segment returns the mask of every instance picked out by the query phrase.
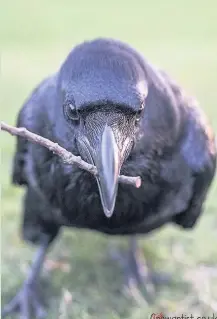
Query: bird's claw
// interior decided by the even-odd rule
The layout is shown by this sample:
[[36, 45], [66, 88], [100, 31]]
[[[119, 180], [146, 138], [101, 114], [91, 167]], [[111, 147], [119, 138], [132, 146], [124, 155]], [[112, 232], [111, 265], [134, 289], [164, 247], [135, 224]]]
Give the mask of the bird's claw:
[[14, 298], [4, 307], [2, 312], [1, 314], [1, 318], [5, 318], [8, 315], [17, 312], [21, 313], [20, 314], [20, 319], [31, 319], [33, 314], [34, 318], [38, 319], [42, 319], [46, 317], [46, 312], [44, 308], [39, 300], [38, 291], [35, 286], [24, 284], [24, 285]]

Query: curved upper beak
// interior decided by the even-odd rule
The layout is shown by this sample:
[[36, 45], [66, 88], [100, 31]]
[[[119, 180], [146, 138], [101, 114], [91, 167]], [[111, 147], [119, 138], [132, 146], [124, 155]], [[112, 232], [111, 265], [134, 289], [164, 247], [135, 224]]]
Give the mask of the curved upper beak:
[[97, 153], [95, 164], [97, 168], [98, 172], [98, 176], [96, 177], [99, 189], [102, 204], [104, 212], [107, 217], [111, 217], [113, 213], [115, 205], [118, 188], [118, 179], [120, 171], [120, 156], [118, 147], [113, 133], [112, 128], [106, 125], [103, 132], [100, 147]]
[[109, 125], [105, 125], [101, 136], [98, 140], [99, 142], [96, 148], [94, 150], [88, 139], [84, 134], [79, 140], [81, 147], [85, 153], [84, 158], [92, 164], [96, 166], [97, 170], [96, 178], [100, 195], [103, 211], [107, 218], [111, 217], [114, 211], [118, 189], [118, 182], [120, 171], [123, 161], [126, 157], [127, 153], [126, 151], [129, 145], [129, 139], [127, 136], [123, 145], [122, 150], [119, 150], [115, 137], [113, 130]]

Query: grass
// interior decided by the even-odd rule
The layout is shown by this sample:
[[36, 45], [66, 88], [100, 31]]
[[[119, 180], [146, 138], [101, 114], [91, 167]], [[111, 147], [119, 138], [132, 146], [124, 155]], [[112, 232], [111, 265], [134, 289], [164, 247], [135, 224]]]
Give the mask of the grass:
[[[0, 38], [2, 42], [1, 77], [1, 118], [10, 124], [14, 123], [19, 108], [34, 86], [48, 74], [56, 71], [72, 47], [83, 40], [101, 36], [115, 37], [130, 43], [146, 55], [148, 59], [165, 69], [189, 91], [199, 99], [213, 126], [217, 130], [216, 86], [217, 80], [217, 47], [216, 43], [217, 25], [216, 15], [217, 5], [216, 0], [182, 0], [148, 1], [136, 0], [131, 2], [111, 0], [105, 3], [95, 0], [89, 2], [70, 0], [61, 1], [53, 0], [30, 2], [26, 0], [14, 1], [10, 0], [2, 4], [0, 15]], [[217, 206], [216, 202], [217, 186], [215, 181], [206, 204], [206, 210], [194, 231], [185, 232], [173, 227], [166, 227], [141, 240], [141, 247], [157, 269], [163, 269], [169, 272], [183, 284], [160, 288], [155, 305], [151, 307], [140, 305], [123, 291], [121, 270], [108, 257], [107, 250], [108, 244], [125, 245], [125, 239], [113, 239], [93, 233], [81, 231], [65, 231], [49, 253], [43, 278], [51, 283], [45, 291], [49, 307], [48, 318], [115, 319], [130, 319], [149, 318], [152, 313], [166, 309], [169, 314], [182, 313], [208, 316], [214, 312], [210, 295], [217, 300], [217, 281], [211, 277], [211, 272], [201, 266], [217, 267], [216, 243], [217, 239]], [[16, 291], [23, 281], [27, 267], [35, 249], [22, 242], [19, 235], [19, 227], [21, 220], [22, 190], [12, 187], [10, 183], [11, 163], [15, 140], [4, 132], [1, 137], [2, 227], [2, 265], [1, 269], [2, 279], [2, 302], [5, 303]], [[191, 302], [191, 298], [199, 299], [198, 303]]]

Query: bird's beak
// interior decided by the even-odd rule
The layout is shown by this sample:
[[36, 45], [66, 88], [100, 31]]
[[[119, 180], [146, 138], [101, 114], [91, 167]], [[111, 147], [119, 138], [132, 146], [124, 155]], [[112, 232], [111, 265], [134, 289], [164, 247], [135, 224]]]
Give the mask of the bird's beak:
[[97, 181], [99, 189], [102, 204], [103, 208], [105, 214], [108, 218], [112, 216], [114, 210], [116, 199], [118, 187], [118, 180], [120, 169], [120, 156], [119, 151], [112, 128], [106, 125], [103, 132], [100, 146], [97, 152], [97, 158], [95, 162], [98, 172]]

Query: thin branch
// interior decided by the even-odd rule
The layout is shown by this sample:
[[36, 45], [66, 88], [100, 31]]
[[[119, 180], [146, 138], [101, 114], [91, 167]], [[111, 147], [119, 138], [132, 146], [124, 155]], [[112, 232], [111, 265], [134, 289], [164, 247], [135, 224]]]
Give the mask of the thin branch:
[[78, 156], [73, 155], [73, 154], [57, 144], [53, 142], [48, 139], [36, 134], [29, 131], [25, 128], [22, 127], [18, 128], [9, 125], [3, 122], [1, 122], [1, 128], [3, 131], [7, 131], [9, 133], [14, 136], [20, 136], [27, 139], [32, 142], [35, 143], [39, 144], [47, 148], [62, 159], [64, 163], [71, 164], [75, 164], [79, 166], [81, 168], [95, 175], [97, 174], [97, 172], [96, 168], [92, 165], [91, 165], [84, 161]]
[[120, 175], [119, 178], [119, 182], [124, 184], [128, 184], [133, 186], [137, 188], [140, 188], [141, 184], [141, 178], [138, 176], [134, 177], [122, 175]]
[[[18, 128], [7, 124], [3, 122], [1, 122], [1, 130], [5, 131], [9, 133], [14, 136], [20, 136], [27, 139], [32, 142], [35, 143], [40, 144], [40, 145], [45, 147], [61, 158], [63, 162], [71, 165], [75, 164], [79, 166], [80, 168], [89, 172], [95, 176], [97, 175], [97, 170], [95, 166], [88, 163], [82, 160], [80, 156], [76, 156], [71, 153], [64, 148], [48, 139], [36, 134], [29, 131], [25, 128], [24, 127], [20, 127]], [[135, 177], [120, 175], [119, 178], [119, 182], [132, 185], [138, 189], [141, 185], [141, 179], [139, 176]]]

